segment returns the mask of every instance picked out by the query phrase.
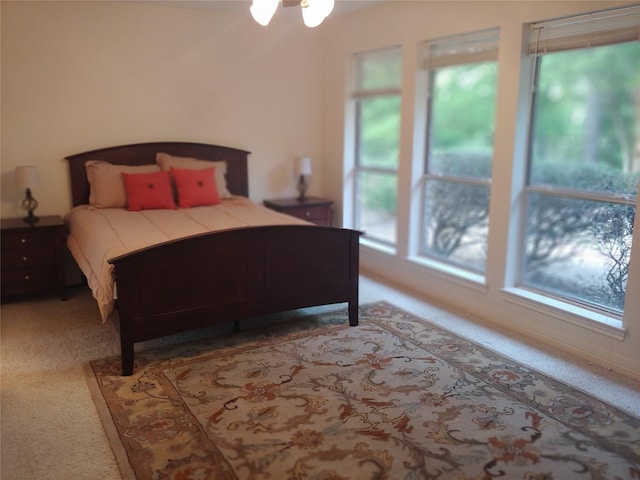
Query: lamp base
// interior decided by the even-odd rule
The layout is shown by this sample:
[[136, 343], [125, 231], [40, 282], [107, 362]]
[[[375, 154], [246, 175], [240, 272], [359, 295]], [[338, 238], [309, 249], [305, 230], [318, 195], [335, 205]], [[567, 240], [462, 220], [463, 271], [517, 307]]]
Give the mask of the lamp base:
[[35, 216], [31, 211], [27, 216], [23, 218], [23, 221], [29, 224], [34, 224], [38, 222], [39, 221], [39, 217]]
[[297, 187], [299, 194], [300, 195], [296, 198], [299, 202], [303, 202], [307, 200], [306, 193], [306, 192], [308, 185], [306, 181], [305, 180], [304, 175], [300, 175], [299, 180]]
[[32, 224], [36, 223], [39, 219], [33, 213], [38, 204], [37, 200], [32, 196], [31, 190], [28, 187], [26, 190], [26, 194], [25, 198], [22, 203], [22, 208], [26, 210], [28, 214], [23, 220], [27, 223]]

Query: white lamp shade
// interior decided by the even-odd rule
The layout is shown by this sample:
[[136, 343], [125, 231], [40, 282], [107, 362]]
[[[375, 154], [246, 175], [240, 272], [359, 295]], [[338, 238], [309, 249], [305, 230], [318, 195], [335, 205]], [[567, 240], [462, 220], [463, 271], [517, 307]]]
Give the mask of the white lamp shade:
[[301, 157], [297, 158], [296, 171], [298, 175], [311, 175], [312, 173], [311, 158], [306, 156], [305, 157]]
[[39, 177], [38, 170], [36, 166], [18, 166], [15, 171], [16, 179], [16, 183], [19, 188], [24, 189], [30, 189], [35, 188], [39, 186]]
[[279, 0], [253, 0], [253, 4], [250, 8], [250, 12], [256, 22], [264, 26], [268, 25], [274, 15], [278, 5]]

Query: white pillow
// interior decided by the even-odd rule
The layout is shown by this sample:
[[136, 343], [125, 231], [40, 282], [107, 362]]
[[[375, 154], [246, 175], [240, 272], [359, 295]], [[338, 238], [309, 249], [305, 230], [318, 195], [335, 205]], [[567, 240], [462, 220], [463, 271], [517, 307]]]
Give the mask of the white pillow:
[[137, 166], [112, 164], [108, 162], [95, 160], [85, 161], [85, 166], [87, 177], [90, 187], [89, 203], [96, 208], [125, 208], [127, 205], [127, 198], [122, 173], [150, 173], [160, 171], [160, 167], [154, 164], [150, 164]]
[[214, 177], [218, 193], [221, 198], [228, 198], [232, 196], [227, 187], [226, 178], [227, 165], [225, 161], [215, 161], [203, 160], [190, 157], [183, 157], [175, 156], [165, 153], [160, 152], [156, 154], [156, 160], [158, 164], [163, 171], [170, 171], [171, 167], [179, 169], [190, 169], [199, 170], [214, 167]]

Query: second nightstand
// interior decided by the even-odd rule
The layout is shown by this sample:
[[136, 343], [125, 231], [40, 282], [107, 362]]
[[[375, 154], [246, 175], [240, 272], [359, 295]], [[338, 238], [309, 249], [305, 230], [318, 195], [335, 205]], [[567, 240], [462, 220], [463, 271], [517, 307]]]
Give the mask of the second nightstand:
[[62, 219], [58, 216], [41, 216], [39, 221], [33, 224], [26, 223], [22, 218], [1, 219], [1, 297], [57, 290], [62, 299], [66, 299], [63, 260], [64, 227]]
[[305, 220], [309, 221], [322, 226], [332, 226], [331, 215], [331, 209], [333, 201], [317, 197], [307, 197], [304, 201], [300, 201], [296, 198], [268, 199], [263, 202], [265, 206], [274, 210]]

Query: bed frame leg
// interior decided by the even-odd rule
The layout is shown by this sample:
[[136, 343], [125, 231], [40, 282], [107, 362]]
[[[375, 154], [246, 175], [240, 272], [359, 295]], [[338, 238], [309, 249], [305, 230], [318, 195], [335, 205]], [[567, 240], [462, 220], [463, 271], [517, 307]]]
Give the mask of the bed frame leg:
[[129, 376], [133, 374], [134, 364], [134, 347], [133, 343], [128, 343], [122, 342], [121, 347], [122, 376]]
[[357, 326], [359, 323], [358, 306], [358, 302], [356, 301], [353, 301], [349, 302], [348, 310], [349, 324], [351, 326]]

